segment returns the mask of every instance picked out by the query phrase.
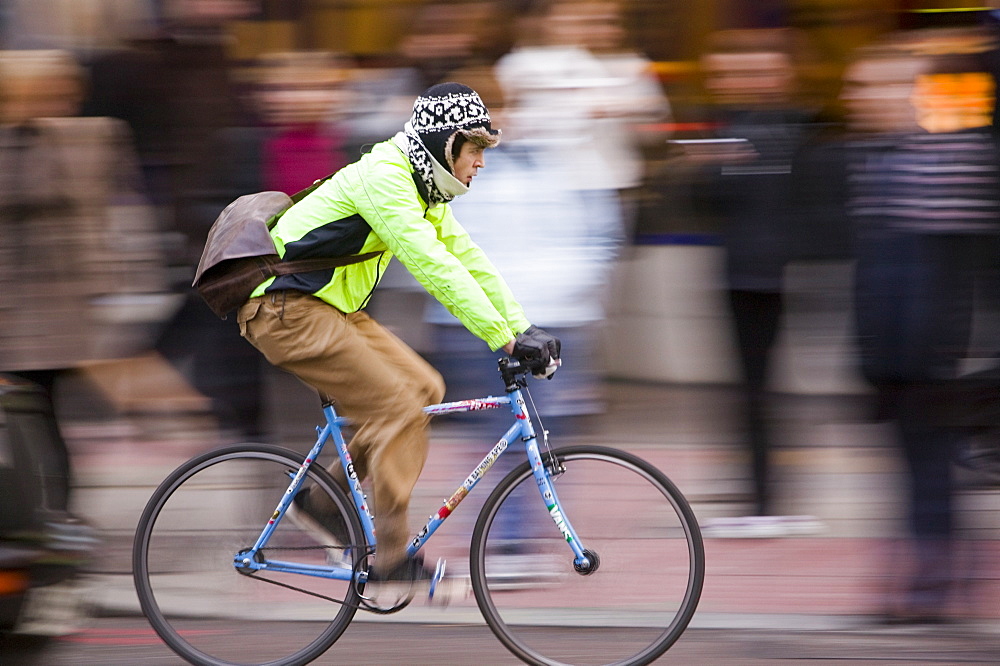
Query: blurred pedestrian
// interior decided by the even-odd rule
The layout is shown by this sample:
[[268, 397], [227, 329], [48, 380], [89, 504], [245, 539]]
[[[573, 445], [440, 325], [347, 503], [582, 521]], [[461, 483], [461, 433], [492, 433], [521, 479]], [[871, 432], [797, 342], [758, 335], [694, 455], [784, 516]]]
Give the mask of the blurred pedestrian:
[[0, 227], [5, 231], [0, 256], [0, 369], [41, 385], [48, 401], [51, 433], [40, 445], [53, 445], [37, 455], [43, 469], [46, 513], [50, 522], [72, 521], [70, 455], [56, 419], [59, 413], [54, 399], [61, 377], [96, 361], [128, 357], [149, 348], [158, 326], [169, 313], [170, 301], [165, 296], [166, 280], [157, 224], [144, 195], [128, 128], [123, 122], [108, 118], [77, 117], [85, 83], [83, 70], [68, 51], [0, 51]]
[[725, 258], [725, 282], [741, 372], [738, 421], [749, 458], [752, 486], [751, 512], [747, 515], [705, 521], [706, 536], [729, 537], [768, 537], [815, 533], [823, 527], [813, 516], [782, 515], [778, 510], [773, 469], [774, 439], [781, 421], [772, 415], [780, 409], [772, 389], [775, 352], [785, 310], [785, 270], [802, 249], [800, 241], [814, 231], [812, 222], [796, 196], [798, 169], [804, 153], [817, 134], [816, 114], [797, 101], [797, 78], [794, 61], [795, 34], [783, 28], [722, 31], [713, 35], [708, 53], [703, 58], [705, 85], [715, 106], [710, 118], [718, 128], [703, 144], [692, 144], [686, 159], [702, 165], [698, 186], [701, 199], [708, 202], [721, 219]]
[[441, 82], [446, 74], [458, 68], [469, 66], [490, 65], [510, 48], [513, 21], [505, 2], [477, 1], [420, 3], [393, 51], [359, 61], [347, 85], [352, 98], [351, 104], [344, 111], [342, 125], [347, 134], [348, 153], [353, 158], [365, 148], [391, 134], [409, 118], [414, 97], [431, 85]]
[[[212, 222], [227, 204], [243, 194], [268, 190], [293, 194], [344, 166], [347, 162], [342, 131], [336, 122], [346, 103], [345, 87], [351, 64], [341, 55], [328, 52], [304, 51], [265, 54], [239, 73], [251, 80], [245, 96], [247, 124], [220, 130], [211, 137], [211, 149], [201, 169], [198, 188], [188, 192], [191, 236], [187, 245], [202, 247]], [[270, 440], [266, 394], [266, 361], [228, 322], [218, 319], [193, 291], [187, 289], [186, 302], [157, 344], [158, 350], [186, 373], [195, 388], [210, 399], [222, 440]], [[192, 273], [198, 258], [192, 255]]]
[[[957, 448], [968, 434], [949, 419], [961, 410], [958, 378], [968, 353], [975, 309], [974, 295], [980, 275], [997, 269], [1000, 252], [1000, 155], [991, 126], [995, 81], [978, 55], [915, 55], [922, 40], [918, 36], [907, 49], [864, 60], [848, 70], [844, 98], [857, 126], [870, 127], [871, 112], [879, 113], [858, 90], [891, 91], [893, 85], [909, 91], [910, 117], [893, 128], [883, 121], [881, 129], [894, 129], [854, 141], [848, 167], [849, 209], [856, 228], [856, 323], [862, 373], [875, 389], [877, 417], [892, 424], [908, 473], [906, 526], [911, 566], [897, 552], [893, 558], [893, 586], [884, 610], [890, 621], [935, 622], [946, 618], [957, 575], [955, 483], [952, 465]], [[967, 43], [976, 42], [973, 31]]]
[[[247, 393], [234, 390], [227, 396], [227, 373], [211, 373], [232, 356], [239, 357], [239, 345], [220, 344], [219, 323], [193, 297], [191, 281], [207, 230], [206, 215], [214, 216], [225, 203], [209, 214], [203, 206], [217, 184], [203, 166], [209, 161], [216, 165], [219, 147], [214, 140], [222, 130], [238, 125], [235, 92], [238, 80], [231, 68], [231, 21], [258, 15], [262, 10], [261, 0], [239, 0], [221, 3], [210, 0], [189, 0], [184, 2], [152, 3], [149, 20], [133, 23], [117, 42], [90, 53], [85, 63], [90, 78], [82, 113], [95, 116], [110, 116], [126, 121], [132, 130], [146, 189], [157, 213], [175, 297], [181, 305], [164, 327], [153, 352], [144, 358], [146, 375], [156, 376], [157, 395], [147, 396], [145, 391], [133, 391], [132, 402], [155, 400], [160, 409], [209, 411], [220, 418], [228, 436], [260, 437], [257, 406], [234, 408]], [[205, 332], [205, 346], [216, 351], [216, 355], [199, 354], [192, 339]], [[252, 375], [254, 366], [249, 364], [239, 367]], [[114, 0], [96, 0], [104, 5]], [[241, 418], [249, 412], [253, 418]]]
[[624, 49], [615, 26], [619, 14], [608, 2], [539, 2], [518, 19], [518, 41], [510, 51], [496, 62], [495, 74], [509, 106], [508, 124], [525, 147], [533, 150], [544, 169], [586, 199], [592, 215], [606, 218], [609, 224], [625, 228], [631, 222], [623, 207], [623, 193], [630, 192], [643, 181], [643, 165], [639, 142], [638, 124], [666, 120], [671, 110], [657, 80], [652, 79], [648, 61], [637, 52]]
[[647, 179], [645, 154], [648, 148], [658, 149], [671, 134], [668, 128], [673, 119], [670, 102], [654, 69], [654, 63], [630, 42], [624, 24], [622, 3], [612, 0], [590, 0], [569, 3], [564, 21], [569, 21], [570, 26], [562, 30], [569, 33], [568, 40], [576, 40], [595, 58], [604, 70], [603, 90], [595, 112], [594, 147], [604, 156], [609, 177], [614, 179], [613, 187], [617, 191], [623, 211], [623, 227], [627, 234], [634, 228], [641, 187]]

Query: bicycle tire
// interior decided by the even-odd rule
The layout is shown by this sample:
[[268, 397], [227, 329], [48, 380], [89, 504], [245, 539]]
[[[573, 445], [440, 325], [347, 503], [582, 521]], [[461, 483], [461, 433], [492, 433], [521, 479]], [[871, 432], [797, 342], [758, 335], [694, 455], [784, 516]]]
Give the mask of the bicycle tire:
[[572, 552], [550, 516], [540, 516], [538, 488], [527, 461], [502, 478], [483, 506], [474, 528], [470, 556], [471, 585], [480, 611], [496, 637], [520, 660], [535, 665], [646, 664], [661, 656], [682, 635], [696, 610], [705, 577], [704, 546], [696, 518], [684, 495], [659, 469], [635, 455], [608, 447], [584, 445], [554, 449], [553, 454], [565, 471], [552, 480], [565, 513], [584, 545], [598, 555], [599, 567], [587, 575], [574, 570]]
[[[207, 452], [182, 464], [163, 481], [150, 498], [140, 518], [133, 545], [133, 577], [141, 608], [154, 630], [174, 652], [195, 665], [210, 666], [241, 664], [295, 665], [308, 663], [326, 652], [348, 627], [357, 610], [359, 591], [353, 583], [301, 575], [262, 571], [252, 576], [237, 571], [233, 564], [235, 553], [254, 544], [304, 457], [281, 447], [264, 444], [239, 444]], [[347, 564], [355, 565], [368, 548], [356, 511], [345, 493], [324, 468], [314, 464], [303, 483], [326, 494], [343, 513], [352, 542]], [[296, 560], [318, 563], [329, 553], [349, 552], [319, 544], [286, 517], [279, 522], [266, 550], [286, 548], [296, 553]], [[340, 606], [302, 592], [294, 592], [258, 579], [275, 580], [338, 599]], [[282, 622], [287, 631], [275, 631], [276, 620], [298, 620], [294, 626]]]

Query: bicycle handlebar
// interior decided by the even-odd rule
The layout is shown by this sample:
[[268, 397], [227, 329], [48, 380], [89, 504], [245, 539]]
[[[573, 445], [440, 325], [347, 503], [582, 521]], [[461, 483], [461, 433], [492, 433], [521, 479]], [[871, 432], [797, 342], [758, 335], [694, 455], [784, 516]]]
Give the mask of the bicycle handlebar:
[[524, 387], [526, 383], [525, 375], [531, 372], [531, 368], [525, 363], [512, 357], [501, 357], [498, 362], [499, 371], [504, 382], [505, 388], [508, 392]]
[[501, 372], [508, 371], [515, 375], [522, 375], [531, 372], [531, 367], [523, 361], [511, 356], [500, 358], [498, 363]]
[[[525, 375], [532, 373], [537, 377], [541, 377], [536, 372], [536, 367], [522, 360], [511, 357], [503, 357], [498, 362], [499, 370], [503, 379], [507, 393], [526, 386], [526, 380]], [[553, 371], [545, 374], [547, 376], [551, 375]]]

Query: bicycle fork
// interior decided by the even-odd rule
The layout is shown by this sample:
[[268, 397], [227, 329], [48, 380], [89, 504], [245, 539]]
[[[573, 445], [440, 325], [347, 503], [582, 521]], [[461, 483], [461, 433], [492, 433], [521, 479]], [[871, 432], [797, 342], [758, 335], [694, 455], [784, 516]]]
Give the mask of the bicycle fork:
[[583, 545], [561, 505], [553, 481], [565, 470], [554, 456], [550, 454], [548, 466], [542, 456], [537, 445], [537, 437], [533, 436], [526, 443], [528, 458], [531, 462], [533, 475], [543, 500], [556, 529], [562, 534], [574, 555], [573, 565], [576, 572], [586, 576], [595, 572], [599, 565], [599, 559], [596, 553]]
[[[599, 565], [599, 559], [596, 553], [583, 545], [574, 529], [559, 500], [553, 481], [566, 470], [550, 451], [548, 455], [549, 464], [543, 459], [538, 446], [538, 439], [520, 389], [510, 392], [511, 407], [515, 417], [520, 425], [532, 473], [546, 508], [556, 528], [563, 536], [573, 553], [573, 565], [578, 574], [587, 575], [595, 572]], [[547, 432], [543, 432], [543, 438], [548, 448]]]

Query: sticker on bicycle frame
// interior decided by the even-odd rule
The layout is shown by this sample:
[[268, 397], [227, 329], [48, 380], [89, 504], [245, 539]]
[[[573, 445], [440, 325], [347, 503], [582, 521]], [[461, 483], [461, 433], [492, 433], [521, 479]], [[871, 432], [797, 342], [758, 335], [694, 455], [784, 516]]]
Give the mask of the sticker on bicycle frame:
[[442, 519], [447, 517], [465, 498], [470, 491], [464, 486], [458, 488], [439, 510], [437, 515]]
[[564, 535], [566, 542], [572, 542], [573, 540], [572, 536], [559, 509], [555, 505], [549, 506], [549, 512], [559, 530]]
[[431, 515], [428, 520], [428, 523], [424, 525], [411, 542], [411, 546], [415, 548], [419, 547], [422, 540], [428, 535], [431, 522], [435, 519], [435, 515]]
[[519, 408], [515, 414], [515, 418], [519, 420], [527, 420], [527, 414], [523, 398], [519, 398], [516, 403]]
[[293, 484], [288, 485], [290, 486], [286, 490], [286, 495], [293, 487], [297, 487], [297, 485], [293, 485], [298, 483], [306, 473], [308, 466], [312, 463], [312, 459], [307, 457], [298, 469], [293, 479]]
[[463, 485], [466, 488], [471, 488], [471, 485], [485, 474], [493, 465], [503, 451], [510, 445], [506, 439], [501, 439], [487, 455], [470, 475]]
[[509, 400], [504, 398], [481, 398], [479, 399], [472, 399], [434, 405], [424, 408], [425, 412], [431, 415], [435, 415], [469, 411], [477, 411], [498, 408], [509, 403]]
[[[499, 441], [450, 498], [446, 499], [436, 514], [430, 516], [428, 525], [436, 519], [443, 521], [450, 515], [465, 498], [478, 481], [493, 465], [510, 443], [504, 438]], [[413, 547], [417, 547], [428, 531], [428, 526], [425, 526], [412, 542]]]

